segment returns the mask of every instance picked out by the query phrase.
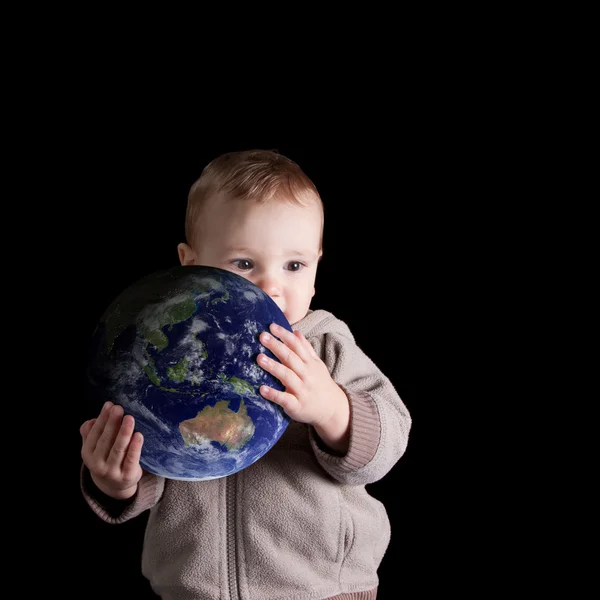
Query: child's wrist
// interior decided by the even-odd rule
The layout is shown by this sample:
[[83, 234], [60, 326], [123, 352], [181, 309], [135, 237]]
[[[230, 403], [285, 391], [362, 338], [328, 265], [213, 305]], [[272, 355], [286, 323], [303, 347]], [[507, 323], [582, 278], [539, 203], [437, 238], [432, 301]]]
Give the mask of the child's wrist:
[[95, 486], [104, 494], [109, 497], [116, 500], [121, 500], [125, 501], [131, 499], [135, 494], [137, 492], [138, 484], [135, 485], [123, 490], [111, 488], [107, 486], [96, 480], [93, 474], [91, 474], [91, 477]]
[[339, 392], [337, 406], [329, 420], [321, 425], [314, 425], [315, 430], [321, 439], [327, 446], [342, 456], [348, 451], [349, 443], [350, 421], [350, 408], [348, 399], [344, 391], [338, 386]]

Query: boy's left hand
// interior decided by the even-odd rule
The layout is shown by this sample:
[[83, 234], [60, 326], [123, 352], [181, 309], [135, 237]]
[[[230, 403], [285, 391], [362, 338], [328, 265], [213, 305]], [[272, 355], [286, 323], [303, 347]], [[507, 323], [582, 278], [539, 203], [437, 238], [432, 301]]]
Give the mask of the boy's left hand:
[[[257, 358], [258, 364], [275, 377], [285, 386], [285, 393], [266, 386], [261, 386], [260, 391], [263, 396], [281, 406], [292, 419], [318, 427], [326, 426], [336, 415], [347, 411], [348, 401], [345, 393], [331, 377], [327, 367], [301, 332], [297, 331], [293, 333], [273, 323], [270, 328], [272, 335], [263, 332], [260, 336], [261, 343], [272, 352], [282, 362], [280, 363], [261, 354]], [[281, 341], [274, 339], [275, 334]]]

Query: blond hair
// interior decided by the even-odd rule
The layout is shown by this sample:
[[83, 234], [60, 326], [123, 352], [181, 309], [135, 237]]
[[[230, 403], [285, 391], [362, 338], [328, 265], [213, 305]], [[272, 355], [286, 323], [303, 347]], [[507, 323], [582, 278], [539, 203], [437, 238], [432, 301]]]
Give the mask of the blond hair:
[[200, 176], [191, 187], [188, 196], [185, 223], [185, 234], [188, 245], [192, 246], [202, 209], [209, 198], [219, 193], [227, 200], [254, 201], [261, 204], [271, 200], [284, 201], [301, 206], [307, 206], [315, 201], [320, 210], [322, 219], [320, 242], [320, 250], [322, 246], [324, 213], [323, 204], [315, 185], [295, 162], [275, 150], [245, 150], [225, 153], [211, 161], [203, 170]]

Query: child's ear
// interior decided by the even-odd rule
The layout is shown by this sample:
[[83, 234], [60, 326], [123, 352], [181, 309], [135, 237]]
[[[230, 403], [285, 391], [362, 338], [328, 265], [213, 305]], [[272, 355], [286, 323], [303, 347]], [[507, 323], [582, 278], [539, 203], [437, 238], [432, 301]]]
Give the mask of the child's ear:
[[182, 266], [186, 266], [195, 265], [196, 261], [196, 254], [191, 247], [184, 243], [181, 243], [177, 246], [180, 263]]

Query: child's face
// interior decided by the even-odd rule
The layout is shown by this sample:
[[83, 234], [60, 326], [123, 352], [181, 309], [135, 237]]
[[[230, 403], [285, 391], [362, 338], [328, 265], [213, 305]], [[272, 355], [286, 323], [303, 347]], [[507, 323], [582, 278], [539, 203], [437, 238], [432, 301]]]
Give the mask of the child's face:
[[211, 198], [203, 209], [201, 227], [193, 248], [182, 251], [180, 245], [180, 257], [182, 264], [194, 264], [218, 267], [234, 272], [253, 282], [272, 298], [292, 325], [302, 319], [306, 315], [315, 292], [315, 282], [318, 260], [320, 254], [321, 214], [316, 204], [302, 207], [284, 202], [269, 201], [261, 205], [246, 202], [232, 201], [218, 202]]

